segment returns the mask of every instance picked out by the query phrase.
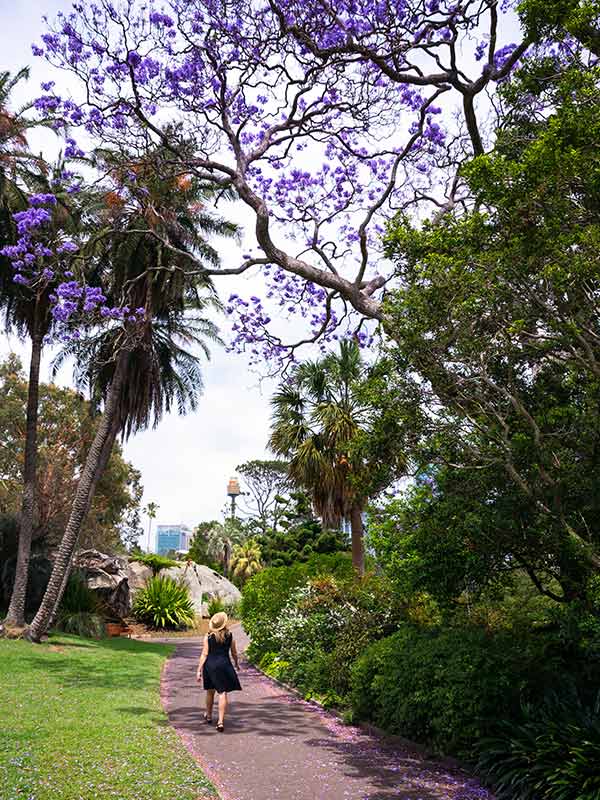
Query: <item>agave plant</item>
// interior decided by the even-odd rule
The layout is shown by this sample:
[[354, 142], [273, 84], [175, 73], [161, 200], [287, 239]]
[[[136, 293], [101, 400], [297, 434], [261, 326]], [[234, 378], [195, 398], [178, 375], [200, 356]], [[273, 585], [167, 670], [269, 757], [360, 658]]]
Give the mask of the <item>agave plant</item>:
[[147, 584], [136, 596], [132, 610], [134, 617], [144, 623], [156, 628], [185, 628], [193, 625], [195, 617], [193, 605], [187, 587], [169, 577], [163, 576], [154, 576], [148, 580]]

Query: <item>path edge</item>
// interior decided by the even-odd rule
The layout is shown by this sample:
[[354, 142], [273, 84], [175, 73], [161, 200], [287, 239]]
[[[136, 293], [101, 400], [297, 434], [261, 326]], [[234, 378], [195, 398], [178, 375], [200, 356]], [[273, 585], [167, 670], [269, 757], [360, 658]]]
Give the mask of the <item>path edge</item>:
[[444, 767], [470, 776], [473, 774], [472, 769], [466, 764], [451, 756], [439, 756], [434, 753], [425, 745], [395, 734], [390, 734], [369, 722], [361, 721], [354, 722], [349, 725], [344, 721], [342, 713], [334, 707], [326, 707], [317, 700], [310, 698], [305, 698], [297, 688], [267, 674], [255, 663], [250, 661], [246, 658], [249, 664], [269, 681], [288, 692], [303, 702], [336, 717], [344, 725], [360, 729], [365, 733], [378, 739], [385, 745], [399, 747], [412, 751], [427, 761], [432, 761]]
[[169, 718], [171, 707], [171, 685], [169, 672], [172, 663], [177, 654], [177, 645], [173, 650], [162, 665], [160, 679], [160, 703], [167, 717], [169, 725], [175, 732], [193, 759], [213, 785], [217, 795], [200, 795], [196, 800], [235, 800], [227, 792], [222, 785], [215, 770], [208, 764], [193, 746], [193, 739], [191, 735], [183, 733], [172, 723]]

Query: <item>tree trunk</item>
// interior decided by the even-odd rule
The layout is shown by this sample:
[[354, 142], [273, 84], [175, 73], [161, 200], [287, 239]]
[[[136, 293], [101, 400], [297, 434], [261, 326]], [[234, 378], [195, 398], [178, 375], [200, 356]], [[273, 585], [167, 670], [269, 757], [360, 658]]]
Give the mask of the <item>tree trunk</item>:
[[351, 508], [350, 515], [351, 528], [352, 548], [352, 558], [353, 566], [359, 575], [363, 577], [365, 570], [364, 547], [364, 531], [362, 517], [362, 506], [356, 505]]
[[37, 487], [37, 440], [40, 366], [43, 343], [43, 338], [37, 318], [38, 314], [36, 308], [32, 345], [32, 349], [29, 374], [23, 477], [23, 490], [16, 569], [13, 589], [6, 620], [9, 624], [21, 627], [25, 625], [25, 610], [30, 558], [36, 505]]
[[[92, 490], [88, 498], [88, 504], [84, 519], [86, 519], [94, 497], [95, 489], [106, 468], [112, 452], [115, 440], [120, 428], [119, 418], [116, 414], [112, 428], [105, 440], [101, 456], [96, 467], [92, 484]], [[48, 630], [53, 627], [57, 619], [59, 606], [71, 573], [73, 555], [75, 550], [76, 542], [73, 548], [73, 552], [69, 563], [63, 577], [59, 592], [57, 594], [54, 605], [47, 628]]]
[[31, 641], [38, 642], [47, 631], [55, 609], [58, 605], [65, 587], [75, 548], [81, 529], [84, 523], [98, 482], [115, 440], [119, 425], [119, 405], [125, 370], [127, 356], [124, 352], [119, 357], [113, 378], [107, 396], [104, 412], [88, 454], [77, 488], [65, 532], [56, 556], [51, 576], [40, 607], [26, 635]]

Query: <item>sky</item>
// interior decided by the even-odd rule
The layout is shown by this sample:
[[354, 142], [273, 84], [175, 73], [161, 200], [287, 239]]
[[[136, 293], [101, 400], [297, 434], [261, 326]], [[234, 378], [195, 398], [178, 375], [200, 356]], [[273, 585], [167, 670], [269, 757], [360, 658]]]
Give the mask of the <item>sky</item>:
[[[138, 434], [125, 444], [125, 456], [141, 472], [144, 489], [143, 503], [154, 502], [160, 507], [153, 525], [185, 523], [192, 526], [203, 520], [221, 518], [226, 496], [227, 481], [234, 473], [237, 465], [251, 459], [269, 457], [266, 447], [269, 431], [269, 399], [274, 387], [273, 381], [259, 379], [258, 375], [249, 369], [244, 358], [214, 345], [211, 361], [204, 365], [205, 391], [196, 413], [183, 417], [172, 414], [164, 418], [157, 429]], [[47, 65], [31, 56], [31, 45], [43, 30], [42, 14], [52, 17], [56, 11], [69, 8], [65, 0], [0, 0], [0, 29], [2, 40], [0, 52], [0, 70], [8, 69], [12, 72], [28, 64], [33, 72], [20, 101], [36, 96], [41, 80], [48, 80]], [[0, 359], [12, 351], [19, 354], [24, 363], [28, 363], [29, 349], [3, 332], [0, 336]], [[34, 135], [30, 139], [32, 150], [53, 154], [52, 134]], [[238, 262], [243, 246], [227, 243], [222, 253], [223, 263]], [[49, 357], [44, 360], [42, 379], [49, 380]], [[222, 278], [222, 296], [226, 297], [231, 288]], [[58, 381], [68, 384], [70, 376], [68, 371], [60, 375]], [[56, 81], [59, 86], [61, 75], [57, 72]]]

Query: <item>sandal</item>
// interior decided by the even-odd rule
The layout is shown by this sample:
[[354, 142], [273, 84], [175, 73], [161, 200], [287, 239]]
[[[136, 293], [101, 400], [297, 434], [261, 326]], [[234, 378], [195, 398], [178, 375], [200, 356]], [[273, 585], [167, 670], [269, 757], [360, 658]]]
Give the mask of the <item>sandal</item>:
[[203, 720], [205, 724], [212, 724], [212, 718], [210, 717], [205, 713], [203, 717]]
[[219, 732], [224, 732], [224, 724], [222, 723], [217, 723], [216, 730]]

